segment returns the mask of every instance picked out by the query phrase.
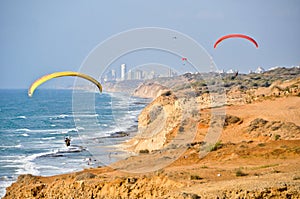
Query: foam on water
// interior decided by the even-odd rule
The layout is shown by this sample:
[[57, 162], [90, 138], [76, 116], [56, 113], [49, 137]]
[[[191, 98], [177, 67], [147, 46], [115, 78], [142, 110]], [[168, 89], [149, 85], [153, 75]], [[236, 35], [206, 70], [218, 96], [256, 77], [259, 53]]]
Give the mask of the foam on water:
[[32, 130], [25, 128], [21, 128], [23, 129], [16, 129], [15, 132], [31, 132]]
[[21, 174], [27, 174], [38, 175], [40, 174], [39, 170], [37, 170], [35, 163], [33, 161], [36, 157], [40, 156], [44, 153], [39, 153], [41, 154], [34, 154], [21, 159], [20, 160], [22, 164], [20, 164], [18, 170], [17, 168], [16, 174], [20, 175]]
[[20, 119], [27, 119], [27, 117], [25, 116], [18, 116], [15, 118]]
[[0, 149], [3, 148], [3, 149], [10, 148], [20, 148], [23, 146], [20, 144], [16, 145], [0, 145]]
[[53, 140], [57, 138], [55, 137], [46, 137], [42, 138], [39, 139], [43, 140]]
[[[23, 135], [26, 136], [28, 135], [28, 133], [42, 133], [59, 134], [64, 134], [74, 132], [78, 132], [78, 129], [76, 128], [59, 129], [58, 128], [56, 129], [50, 128], [51, 129], [32, 129], [23, 128], [19, 129], [12, 129], [2, 130], [3, 132], [12, 133], [26, 133], [27, 135]], [[51, 127], [51, 125], [49, 126]], [[20, 134], [22, 135], [24, 134]]]
[[72, 128], [70, 129], [69, 129], [61, 131], [62, 134], [65, 134], [73, 132], [78, 132], [78, 129], [76, 128]]
[[0, 183], [1, 181], [0, 186], [0, 197], [5, 195], [5, 194], [6, 190], [5, 192], [6, 187], [10, 186], [15, 180], [14, 178], [0, 178]]
[[88, 117], [97, 117], [100, 115], [98, 114], [76, 114], [76, 117], [83, 117], [81, 118]]

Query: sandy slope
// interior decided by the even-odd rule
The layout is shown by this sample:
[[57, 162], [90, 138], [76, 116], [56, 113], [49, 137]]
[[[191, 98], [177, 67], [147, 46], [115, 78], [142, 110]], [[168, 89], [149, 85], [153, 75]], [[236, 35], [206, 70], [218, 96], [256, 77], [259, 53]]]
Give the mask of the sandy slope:
[[226, 108], [227, 114], [235, 115], [240, 117], [244, 119], [245, 121], [261, 117], [261, 118], [265, 118], [267, 120], [277, 120], [287, 122], [292, 122], [298, 125], [300, 125], [300, 98], [298, 97], [283, 97], [281, 98], [276, 98], [272, 100], [268, 100], [251, 104], [244, 105], [238, 106], [230, 106]]
[[[221, 140], [225, 141], [238, 142], [242, 140], [256, 139], [258, 141], [264, 141], [269, 140], [260, 135], [256, 137], [250, 133], [248, 133], [248, 128], [252, 121], [258, 118], [260, 118], [270, 122], [280, 121], [284, 123], [293, 123], [298, 126], [300, 126], [300, 97], [284, 97], [282, 98], [276, 98], [272, 100], [268, 100], [251, 104], [235, 106], [230, 106], [226, 108], [226, 114], [236, 116], [242, 119], [242, 123], [239, 125], [230, 126], [227, 128], [225, 128], [220, 138]], [[296, 131], [289, 132], [290, 139], [294, 139], [300, 139], [300, 133]], [[272, 129], [261, 129], [262, 133], [266, 133], [281, 134], [280, 129], [277, 131], [272, 131]], [[292, 135], [296, 137], [292, 138]], [[272, 134], [271, 139], [273, 135]]]

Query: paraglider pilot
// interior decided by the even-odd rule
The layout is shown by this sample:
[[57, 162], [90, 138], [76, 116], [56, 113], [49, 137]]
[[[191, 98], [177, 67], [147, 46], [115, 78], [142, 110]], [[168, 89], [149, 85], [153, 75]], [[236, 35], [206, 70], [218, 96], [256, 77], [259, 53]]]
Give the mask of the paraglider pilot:
[[65, 137], [65, 143], [67, 147], [70, 146], [71, 139], [69, 137]]

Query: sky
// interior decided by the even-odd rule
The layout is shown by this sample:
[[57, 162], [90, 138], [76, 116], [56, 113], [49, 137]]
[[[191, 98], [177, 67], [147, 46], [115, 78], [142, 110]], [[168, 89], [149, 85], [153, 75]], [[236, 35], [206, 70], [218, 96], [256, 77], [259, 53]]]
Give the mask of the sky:
[[[28, 88], [33, 81], [41, 76], [52, 72], [69, 70], [78, 71], [85, 58], [97, 45], [113, 35], [130, 29], [146, 27], [161, 27], [178, 31], [189, 36], [199, 43], [212, 57], [218, 68], [226, 70], [233, 69], [246, 73], [250, 70], [255, 70], [259, 65], [266, 69], [277, 66], [283, 66], [288, 67], [300, 65], [300, 41], [299, 37], [300, 29], [300, 0], [253, 0], [249, 1], [233, 0], [190, 0], [186, 1], [172, 0], [161, 1], [157, 0], [146, 1], [136, 0], [103, 1], [89, 0], [55, 0], [51, 1], [41, 0], [0, 0], [0, 88]], [[231, 33], [243, 33], [255, 38], [259, 45], [258, 50], [252, 43], [239, 39], [232, 39], [225, 41], [214, 50], [213, 43], [220, 37]]]

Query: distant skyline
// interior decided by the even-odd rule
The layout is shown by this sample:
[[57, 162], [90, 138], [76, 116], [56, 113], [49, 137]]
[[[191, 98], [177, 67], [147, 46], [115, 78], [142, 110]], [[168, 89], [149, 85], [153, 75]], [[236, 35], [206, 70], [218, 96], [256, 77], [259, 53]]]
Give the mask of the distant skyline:
[[[150, 1], [131, 0], [127, 1], [67, 0], [58, 1], [14, 0], [1, 0], [0, 7], [0, 88], [28, 88], [33, 81], [41, 76], [52, 72], [69, 70], [78, 71], [85, 58], [93, 48], [111, 36], [130, 29], [145, 27], [159, 27], [172, 29], [188, 35], [204, 47], [212, 57], [218, 68], [225, 71], [232, 69], [245, 73], [251, 70], [254, 71], [260, 66], [266, 69], [277, 66], [283, 66], [288, 67], [300, 65], [300, 41], [299, 36], [300, 28], [299, 24], [300, 18], [300, 1], [296, 0], [254, 0], [250, 1], [230, 0], [216, 0], [208, 1], [200, 0], [182, 1], [172, 0], [160, 1], [156, 0]], [[259, 45], [257, 50], [252, 44], [239, 39], [225, 41], [214, 50], [213, 43], [220, 37], [230, 33], [241, 33], [249, 35], [256, 39]], [[124, 57], [127, 65], [141, 62]], [[60, 80], [53, 80], [55, 85], [59, 82], [73, 82], [72, 78]], [[178, 62], [178, 67], [182, 63]]]
[[141, 65], [130, 67], [128, 70], [128, 66], [125, 65], [127, 64], [121, 64], [119, 68], [106, 70], [101, 80], [102, 81], [106, 82], [107, 81], [113, 81], [134, 80], [142, 80], [151, 79], [159, 77], [173, 77], [178, 75], [177, 72], [170, 68], [169, 66], [161, 64], [155, 63], [149, 63]]

